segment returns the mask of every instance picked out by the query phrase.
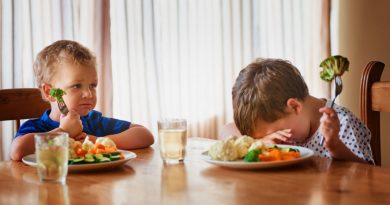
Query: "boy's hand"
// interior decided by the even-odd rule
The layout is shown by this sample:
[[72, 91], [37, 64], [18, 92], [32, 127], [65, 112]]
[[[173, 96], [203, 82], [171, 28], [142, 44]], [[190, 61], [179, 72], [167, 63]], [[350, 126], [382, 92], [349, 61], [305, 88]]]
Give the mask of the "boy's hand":
[[96, 136], [88, 134], [84, 132], [81, 132], [80, 134], [74, 137], [75, 140], [80, 141], [84, 141], [84, 140], [88, 135], [88, 139], [94, 143], [95, 143], [95, 142], [97, 138]]
[[281, 144], [279, 143], [286, 144], [290, 144], [291, 142], [290, 137], [292, 136], [291, 131], [291, 129], [287, 129], [283, 130], [280, 130], [276, 132], [272, 133], [261, 138], [261, 141], [266, 144]]
[[322, 107], [324, 108], [320, 108], [319, 112], [323, 114], [320, 120], [320, 131], [321, 133], [324, 137], [324, 146], [330, 153], [333, 158], [339, 158], [338, 154], [340, 150], [341, 149], [345, 146], [342, 142], [339, 137], [340, 126], [340, 122], [338, 118], [337, 114], [334, 109], [327, 107]]
[[75, 138], [77, 136], [82, 132], [83, 128], [82, 123], [80, 119], [80, 115], [74, 111], [72, 110], [70, 110], [66, 116], [62, 114], [61, 113], [60, 121], [60, 125], [59, 127], [63, 130], [69, 133], [69, 135], [71, 138]]

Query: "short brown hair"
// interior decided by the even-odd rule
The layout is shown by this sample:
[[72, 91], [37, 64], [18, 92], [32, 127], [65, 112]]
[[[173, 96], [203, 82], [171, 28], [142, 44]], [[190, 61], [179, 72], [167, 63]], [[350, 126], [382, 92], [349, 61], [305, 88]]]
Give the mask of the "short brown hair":
[[232, 90], [234, 117], [235, 124], [242, 134], [251, 135], [254, 130], [256, 122], [260, 120], [267, 122], [273, 122], [286, 115], [285, 111], [286, 103], [289, 98], [296, 98], [302, 101], [308, 94], [308, 88], [297, 68], [287, 61], [279, 59], [256, 59], [255, 61], [240, 71]]
[[44, 48], [43, 50], [39, 52], [33, 65], [36, 81], [38, 87], [41, 87], [42, 83], [50, 82], [55, 72], [58, 65], [64, 62], [73, 63], [73, 64], [87, 66], [96, 68], [96, 58], [89, 49], [83, 46], [77, 42], [68, 40], [59, 40]]

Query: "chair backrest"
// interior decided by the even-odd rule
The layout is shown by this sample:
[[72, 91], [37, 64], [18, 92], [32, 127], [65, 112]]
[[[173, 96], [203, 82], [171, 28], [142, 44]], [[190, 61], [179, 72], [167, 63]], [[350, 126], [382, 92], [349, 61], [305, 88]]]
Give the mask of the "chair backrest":
[[17, 89], [0, 89], [0, 121], [12, 120], [16, 120], [16, 129], [19, 129], [20, 125], [20, 120], [25, 119], [35, 118], [39, 118], [43, 113], [46, 109], [50, 108], [50, 104], [43, 100], [39, 89], [35, 88], [19, 88]]
[[371, 146], [375, 163], [377, 165], [381, 165], [381, 155], [380, 132], [380, 112], [390, 112], [390, 81], [380, 81], [380, 80], [385, 64], [381, 62], [377, 61], [371, 61], [365, 66], [361, 80], [360, 95], [360, 101], [361, 119], [367, 126], [370, 130], [372, 135], [371, 142]]

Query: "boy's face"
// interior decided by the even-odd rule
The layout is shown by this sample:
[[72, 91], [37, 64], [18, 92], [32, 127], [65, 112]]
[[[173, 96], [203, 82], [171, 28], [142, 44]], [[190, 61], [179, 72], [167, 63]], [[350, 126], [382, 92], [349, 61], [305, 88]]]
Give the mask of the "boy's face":
[[266, 122], [259, 120], [256, 124], [254, 132], [252, 134], [254, 138], [261, 138], [267, 135], [283, 130], [287, 129], [291, 129], [291, 133], [292, 135], [289, 141], [285, 142], [280, 141], [276, 143], [289, 143], [300, 142], [304, 141], [309, 137], [310, 127], [310, 120], [308, 120], [300, 113], [291, 113], [273, 122]]
[[63, 97], [68, 109], [76, 111], [80, 116], [84, 116], [88, 114], [96, 105], [96, 87], [98, 82], [97, 73], [95, 69], [96, 68], [79, 65], [77, 65], [70, 63], [61, 63], [57, 68], [51, 83], [53, 87], [62, 89], [67, 93]]

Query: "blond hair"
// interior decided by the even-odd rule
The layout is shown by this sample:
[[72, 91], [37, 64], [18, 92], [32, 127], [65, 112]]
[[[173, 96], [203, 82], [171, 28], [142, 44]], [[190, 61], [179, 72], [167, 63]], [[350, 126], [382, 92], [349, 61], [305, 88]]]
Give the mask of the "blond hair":
[[46, 47], [41, 51], [38, 54], [34, 63], [33, 67], [35, 75], [35, 79], [38, 87], [41, 87], [42, 84], [51, 82], [52, 78], [55, 74], [56, 70], [61, 63], [71, 63], [77, 65], [81, 65], [96, 68], [96, 58], [89, 49], [74, 41], [66, 40], [59, 40]]
[[256, 122], [260, 120], [267, 122], [273, 122], [281, 118], [286, 115], [285, 111], [286, 103], [289, 98], [294, 98], [302, 100], [308, 95], [308, 88], [297, 68], [287, 61], [279, 59], [256, 59], [255, 61], [240, 71], [232, 90], [234, 117], [235, 124], [242, 134], [249, 135], [253, 134]]

